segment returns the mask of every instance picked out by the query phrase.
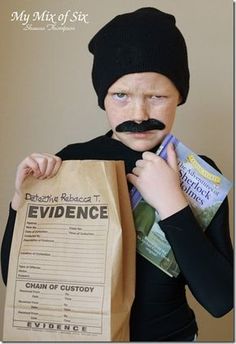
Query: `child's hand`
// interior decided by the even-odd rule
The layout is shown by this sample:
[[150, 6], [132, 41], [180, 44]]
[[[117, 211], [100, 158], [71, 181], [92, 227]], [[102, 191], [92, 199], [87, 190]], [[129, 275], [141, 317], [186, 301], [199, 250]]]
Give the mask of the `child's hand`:
[[143, 152], [143, 159], [137, 161], [132, 174], [127, 174], [128, 181], [132, 183], [139, 191], [147, 203], [154, 207], [159, 213], [161, 220], [175, 213], [188, 205], [187, 201], [180, 187], [179, 174], [176, 155], [172, 143], [167, 148], [167, 162], [155, 154], [150, 152]]
[[12, 202], [12, 208], [16, 210], [18, 209], [20, 200], [20, 193], [21, 187], [26, 178], [30, 175], [36, 177], [34, 178], [41, 179], [50, 178], [56, 175], [61, 165], [61, 159], [57, 156], [45, 153], [43, 154], [38, 153], [34, 153], [24, 159], [18, 166], [16, 175], [15, 186], [15, 193]]

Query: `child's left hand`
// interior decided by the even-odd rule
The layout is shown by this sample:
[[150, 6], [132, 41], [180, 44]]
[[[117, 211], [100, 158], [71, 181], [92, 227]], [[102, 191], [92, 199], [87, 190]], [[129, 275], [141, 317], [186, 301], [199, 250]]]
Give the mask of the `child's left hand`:
[[149, 152], [144, 152], [142, 156], [143, 160], [137, 160], [136, 165], [133, 169], [132, 172], [127, 175], [128, 181], [132, 183], [138, 190], [146, 201], [158, 211], [161, 219], [168, 217], [186, 207], [188, 203], [180, 186], [179, 173], [176, 154], [173, 145], [169, 144], [167, 148], [167, 161], [153, 153]]

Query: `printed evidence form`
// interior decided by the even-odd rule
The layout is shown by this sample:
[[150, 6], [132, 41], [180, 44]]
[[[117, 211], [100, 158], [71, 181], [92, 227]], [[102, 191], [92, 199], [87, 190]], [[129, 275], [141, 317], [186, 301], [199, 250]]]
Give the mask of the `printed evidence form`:
[[43, 205], [35, 203], [29, 203], [17, 262], [14, 303], [13, 326], [24, 329], [64, 332], [90, 334], [102, 334], [102, 310], [104, 298], [104, 288], [106, 268], [106, 249], [109, 223], [108, 208], [107, 204], [99, 204], [93, 203], [85, 204], [63, 203], [55, 205]]

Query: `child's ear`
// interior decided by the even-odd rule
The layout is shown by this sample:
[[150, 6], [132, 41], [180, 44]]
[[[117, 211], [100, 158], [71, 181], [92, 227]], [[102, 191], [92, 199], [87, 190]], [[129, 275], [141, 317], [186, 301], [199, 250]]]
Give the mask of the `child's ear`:
[[178, 102], [178, 106], [182, 101], [182, 97], [179, 93]]

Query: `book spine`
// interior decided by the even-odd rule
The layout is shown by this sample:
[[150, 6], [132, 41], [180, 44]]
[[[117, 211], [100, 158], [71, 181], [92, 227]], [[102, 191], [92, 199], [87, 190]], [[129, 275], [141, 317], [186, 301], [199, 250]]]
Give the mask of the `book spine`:
[[156, 153], [158, 155], [164, 159], [165, 160], [167, 160], [167, 146], [171, 143], [176, 147], [178, 145], [179, 141], [174, 135], [170, 134], [168, 134], [163, 141]]

